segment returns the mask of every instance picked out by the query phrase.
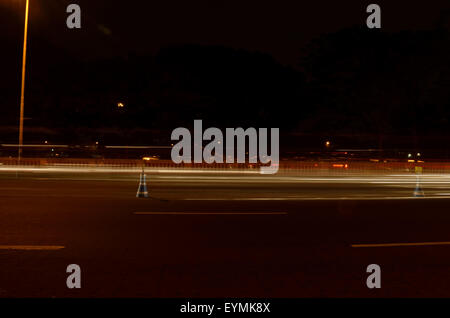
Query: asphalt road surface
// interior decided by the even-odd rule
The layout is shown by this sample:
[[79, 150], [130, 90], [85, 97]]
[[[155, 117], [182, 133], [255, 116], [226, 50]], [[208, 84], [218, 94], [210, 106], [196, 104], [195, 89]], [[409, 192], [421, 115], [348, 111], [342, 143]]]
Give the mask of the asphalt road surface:
[[[139, 176], [131, 174], [122, 175], [91, 173], [20, 173], [16, 175], [4, 172], [0, 174], [0, 297], [450, 297], [450, 188], [448, 176], [422, 176], [421, 183], [425, 198], [413, 198], [416, 176], [359, 176], [337, 177], [265, 176], [217, 174], [149, 174], [150, 199], [135, 198]], [[66, 284], [68, 264], [78, 264], [81, 268], [82, 289], [68, 289]], [[378, 264], [381, 268], [381, 289], [367, 289], [368, 264]]]

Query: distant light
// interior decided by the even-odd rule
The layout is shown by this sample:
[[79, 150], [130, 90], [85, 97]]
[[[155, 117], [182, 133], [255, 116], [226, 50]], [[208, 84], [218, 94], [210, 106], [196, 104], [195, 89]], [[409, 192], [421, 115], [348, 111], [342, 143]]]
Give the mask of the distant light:
[[421, 153], [417, 153], [417, 156], [420, 157], [421, 155]]
[[330, 141], [326, 141], [325, 144], [326, 147], [330, 147], [331, 143]]
[[47, 139], [45, 142], [44, 140], [44, 144], [48, 144], [48, 143]]
[[118, 102], [117, 105], [118, 108], [124, 108], [124, 104], [122, 102]]
[[98, 141], [94, 144], [98, 145], [100, 143]]
[[412, 156], [413, 155], [409, 153], [408, 156], [408, 158], [411, 158]]

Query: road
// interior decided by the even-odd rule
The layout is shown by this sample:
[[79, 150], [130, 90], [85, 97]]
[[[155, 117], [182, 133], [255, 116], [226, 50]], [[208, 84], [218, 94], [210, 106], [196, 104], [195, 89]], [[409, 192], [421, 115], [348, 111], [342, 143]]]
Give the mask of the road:
[[[426, 198], [414, 198], [412, 194], [416, 184], [415, 176], [393, 175], [330, 177], [318, 176], [267, 176], [191, 173], [169, 174], [150, 172], [148, 183], [151, 199], [135, 199], [138, 176], [133, 174], [22, 172], [17, 175], [3, 172], [0, 177], [0, 297], [450, 297], [450, 249], [448, 176], [423, 176], [421, 184]], [[79, 264], [82, 272], [82, 289], [66, 288], [66, 267], [70, 264]], [[366, 269], [369, 264], [379, 264], [382, 271], [382, 289], [366, 288]]]

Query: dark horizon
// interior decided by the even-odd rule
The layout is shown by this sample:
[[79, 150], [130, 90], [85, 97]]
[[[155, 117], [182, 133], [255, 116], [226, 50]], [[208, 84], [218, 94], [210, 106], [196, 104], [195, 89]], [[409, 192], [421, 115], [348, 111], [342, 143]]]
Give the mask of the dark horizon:
[[[382, 30], [368, 30], [365, 24], [367, 3], [359, 1], [342, 4], [321, 2], [307, 5], [287, 3], [275, 6], [247, 3], [208, 4], [203, 1], [180, 5], [183, 10], [173, 10], [177, 5], [140, 3], [139, 9], [115, 2], [105, 10], [104, 1], [78, 1], [82, 9], [82, 29], [70, 31], [65, 25], [67, 0], [47, 2], [38, 0], [31, 3], [30, 30], [28, 48], [25, 119], [25, 140], [36, 142], [53, 138], [66, 143], [87, 143], [93, 140], [120, 140], [126, 143], [146, 143], [146, 137], [138, 131], [162, 130], [156, 138], [162, 142], [168, 138], [167, 132], [179, 126], [190, 126], [194, 119], [203, 118], [211, 126], [278, 126], [286, 133], [316, 136], [317, 140], [336, 135], [356, 135], [349, 143], [360, 144], [362, 136], [367, 136], [367, 148], [382, 145], [397, 136], [396, 146], [409, 135], [413, 141], [403, 145], [419, 147], [430, 146], [429, 142], [420, 142], [434, 137], [438, 148], [444, 138], [450, 137], [447, 81], [450, 77], [449, 54], [450, 4], [436, 1], [425, 8], [408, 2], [380, 2], [382, 9]], [[1, 34], [4, 69], [0, 81], [3, 97], [0, 104], [2, 110], [0, 142], [15, 142], [17, 133], [24, 1], [5, 1], [0, 8], [0, 17], [9, 31]], [[116, 109], [119, 102], [125, 103], [124, 109]], [[123, 131], [134, 138], [122, 138]]]

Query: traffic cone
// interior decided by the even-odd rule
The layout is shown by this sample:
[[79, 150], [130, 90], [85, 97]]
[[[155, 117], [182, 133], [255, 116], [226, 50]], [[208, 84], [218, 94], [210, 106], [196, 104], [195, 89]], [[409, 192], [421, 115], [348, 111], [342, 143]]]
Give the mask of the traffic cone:
[[147, 198], [149, 197], [146, 182], [146, 176], [143, 171], [140, 175], [140, 181], [136, 197], [141, 198]]
[[416, 197], [423, 197], [425, 196], [420, 184], [420, 180], [418, 176], [417, 178], [416, 185], [415, 191], [414, 189], [413, 196]]

